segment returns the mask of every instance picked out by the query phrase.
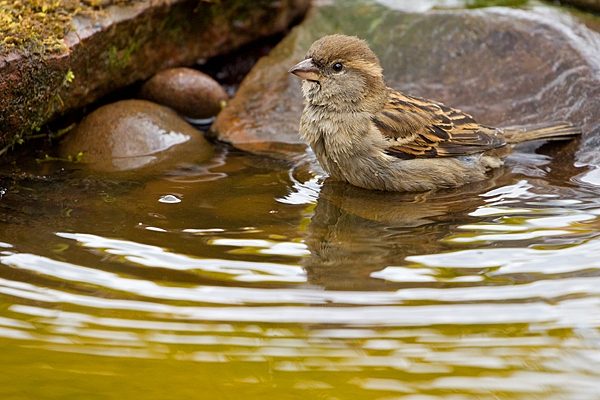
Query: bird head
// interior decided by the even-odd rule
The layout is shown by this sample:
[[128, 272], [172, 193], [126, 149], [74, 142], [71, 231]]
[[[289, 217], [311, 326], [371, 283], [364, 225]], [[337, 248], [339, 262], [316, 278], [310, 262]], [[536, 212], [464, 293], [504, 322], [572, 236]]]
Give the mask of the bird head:
[[364, 40], [354, 37], [337, 34], [323, 37], [312, 44], [306, 55], [305, 59], [288, 71], [304, 80], [302, 88], [305, 99], [309, 104], [323, 106], [339, 111], [372, 112], [380, 110], [387, 100], [387, 90], [383, 79], [382, 70], [379, 60]]

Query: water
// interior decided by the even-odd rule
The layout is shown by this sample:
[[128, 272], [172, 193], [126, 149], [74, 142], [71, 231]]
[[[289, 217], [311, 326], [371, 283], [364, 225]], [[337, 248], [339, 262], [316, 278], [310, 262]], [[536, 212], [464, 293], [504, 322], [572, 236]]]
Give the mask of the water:
[[68, 163], [21, 164], [19, 173], [5, 166], [0, 233], [0, 399], [138, 399], [190, 398], [303, 399], [592, 399], [600, 397], [600, 238], [600, 188], [572, 177], [584, 172], [556, 155], [561, 145], [522, 149], [487, 181], [453, 190], [421, 194], [398, 194], [367, 191], [321, 179], [316, 168], [242, 153], [220, 145], [212, 159], [149, 178], [93, 174]]

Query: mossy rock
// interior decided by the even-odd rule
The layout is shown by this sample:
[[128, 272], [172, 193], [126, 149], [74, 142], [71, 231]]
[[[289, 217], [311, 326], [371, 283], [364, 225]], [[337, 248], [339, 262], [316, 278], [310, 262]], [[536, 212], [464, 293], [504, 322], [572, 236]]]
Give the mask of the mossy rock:
[[[0, 24], [7, 22], [0, 32], [0, 85], [0, 148], [14, 144], [59, 116], [84, 106], [115, 90], [147, 78], [160, 70], [177, 66], [192, 65], [196, 60], [229, 52], [249, 42], [284, 30], [307, 11], [309, 0], [287, 0], [275, 2], [271, 0], [223, 0], [214, 2], [191, 0], [144, 0], [132, 1], [67, 0], [60, 2], [45, 0], [7, 0], [0, 2]], [[8, 8], [21, 6], [26, 3], [31, 17], [40, 19], [38, 24], [29, 24], [31, 36], [26, 37], [27, 30], [17, 30]], [[66, 5], [60, 10], [49, 8], [45, 3]], [[50, 18], [54, 14], [62, 14], [61, 21]]]

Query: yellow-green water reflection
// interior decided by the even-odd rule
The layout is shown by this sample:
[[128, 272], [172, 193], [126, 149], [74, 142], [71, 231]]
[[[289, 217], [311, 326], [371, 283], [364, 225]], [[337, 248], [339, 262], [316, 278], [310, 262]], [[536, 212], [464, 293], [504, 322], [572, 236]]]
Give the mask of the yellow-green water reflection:
[[[600, 396], [600, 259], [599, 188], [570, 180], [544, 157], [544, 168], [519, 169], [514, 165], [491, 176], [489, 181], [456, 190], [422, 194], [394, 194], [365, 191], [334, 182], [321, 182], [311, 168], [218, 148], [214, 159], [128, 185], [129, 176], [84, 178], [115, 181], [115, 185], [91, 183], [84, 191], [76, 181], [90, 172], [74, 172], [58, 182], [23, 181], [9, 187], [1, 200], [4, 218], [0, 226], [0, 399], [101, 399], [228, 398], [265, 399], [593, 399]], [[43, 165], [46, 174], [61, 165]]]

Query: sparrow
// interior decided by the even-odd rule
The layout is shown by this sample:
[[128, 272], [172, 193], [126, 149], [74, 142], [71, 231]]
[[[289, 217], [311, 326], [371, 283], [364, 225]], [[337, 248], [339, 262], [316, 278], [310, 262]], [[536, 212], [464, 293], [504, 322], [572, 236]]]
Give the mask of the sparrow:
[[457, 187], [468, 183], [485, 179], [488, 170], [502, 166], [504, 157], [510, 154], [511, 144], [533, 140], [566, 140], [580, 134], [581, 130], [569, 123], [557, 122], [517, 128], [496, 128], [480, 125], [468, 114], [438, 102], [404, 94], [386, 86], [379, 59], [364, 40], [355, 37], [336, 34], [323, 37], [312, 44], [303, 60], [288, 71], [303, 79], [302, 87], [304, 107], [300, 122], [299, 133], [312, 149], [318, 161], [331, 178], [343, 181], [362, 188], [386, 191], [422, 191]]

